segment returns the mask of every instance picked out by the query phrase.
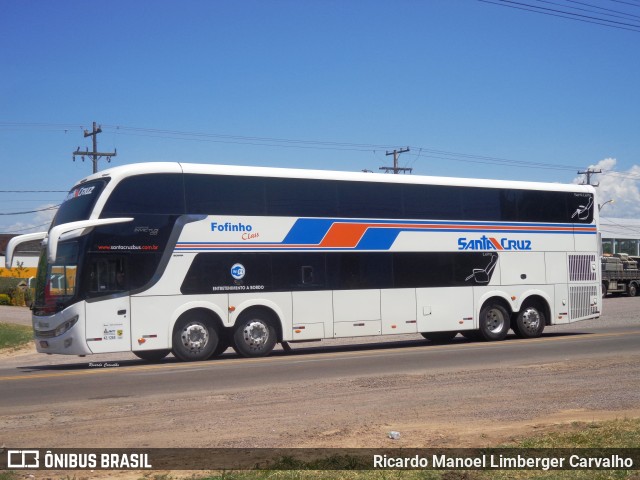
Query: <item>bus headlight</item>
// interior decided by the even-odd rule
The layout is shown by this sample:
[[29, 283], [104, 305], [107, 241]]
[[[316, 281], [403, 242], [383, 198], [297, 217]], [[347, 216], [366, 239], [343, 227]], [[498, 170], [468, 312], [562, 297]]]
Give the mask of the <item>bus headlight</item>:
[[65, 333], [74, 326], [77, 322], [79, 318], [78, 314], [57, 327], [54, 332], [54, 336], [59, 336]]

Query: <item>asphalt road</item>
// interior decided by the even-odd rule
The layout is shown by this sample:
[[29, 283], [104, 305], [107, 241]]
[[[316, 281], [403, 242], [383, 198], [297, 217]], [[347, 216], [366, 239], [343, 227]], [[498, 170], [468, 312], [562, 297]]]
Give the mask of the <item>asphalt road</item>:
[[[315, 379], [326, 381], [340, 378], [433, 372], [498, 368], [508, 362], [509, 366], [530, 365], [544, 359], [545, 363], [561, 362], [610, 356], [614, 352], [621, 356], [636, 354], [640, 349], [640, 298], [619, 298], [605, 299], [605, 312], [600, 319], [580, 322], [566, 326], [548, 327], [540, 339], [521, 340], [511, 335], [505, 342], [469, 342], [460, 337], [446, 345], [432, 345], [418, 336], [388, 337], [343, 341], [331, 341], [295, 347], [290, 355], [277, 350], [271, 357], [256, 359], [239, 358], [230, 351], [218, 359], [206, 362], [180, 363], [170, 357], [161, 364], [147, 364], [128, 354], [99, 355], [83, 358], [30, 354], [0, 359], [0, 409], [6, 406], [33, 406], [48, 402], [56, 403], [69, 401], [151, 396], [171, 390], [196, 395], [201, 392], [246, 390], [258, 385], [273, 385]], [[0, 321], [6, 321], [5, 311], [0, 310]], [[11, 310], [12, 318], [25, 314]]]

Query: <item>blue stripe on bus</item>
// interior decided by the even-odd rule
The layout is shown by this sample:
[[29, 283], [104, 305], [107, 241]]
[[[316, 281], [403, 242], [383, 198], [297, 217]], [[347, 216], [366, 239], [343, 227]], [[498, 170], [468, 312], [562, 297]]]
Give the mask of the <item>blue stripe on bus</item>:
[[[296, 221], [282, 242], [181, 242], [176, 245], [176, 249], [193, 251], [204, 250], [229, 250], [241, 248], [264, 250], [384, 250], [389, 250], [401, 232], [436, 232], [494, 234], [563, 234], [592, 235], [597, 233], [595, 225], [537, 223], [441, 221], [418, 221], [339, 219], [302, 218]], [[355, 246], [336, 247], [320, 245], [326, 235], [334, 224], [370, 225]], [[397, 225], [402, 223], [403, 227], [392, 227], [386, 225]], [[504, 227], [520, 227], [516, 229], [509, 229]], [[559, 231], [558, 228], [570, 229]]]

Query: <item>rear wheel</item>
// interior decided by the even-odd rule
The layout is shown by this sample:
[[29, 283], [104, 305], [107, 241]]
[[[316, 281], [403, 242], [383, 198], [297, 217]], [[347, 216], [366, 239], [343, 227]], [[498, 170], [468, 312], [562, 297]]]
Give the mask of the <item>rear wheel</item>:
[[446, 331], [442, 332], [426, 332], [421, 334], [424, 338], [432, 342], [437, 343], [443, 343], [451, 341], [458, 333], [457, 331]]
[[479, 327], [479, 333], [481, 338], [488, 341], [495, 341], [502, 340], [506, 337], [510, 327], [509, 315], [506, 309], [501, 305], [497, 303], [488, 303], [480, 310]]
[[536, 338], [542, 335], [545, 325], [545, 316], [542, 309], [537, 305], [530, 305], [521, 309], [511, 326], [516, 335], [521, 338]]
[[272, 318], [268, 315], [261, 311], [250, 311], [241, 316], [236, 325], [233, 337], [234, 347], [238, 354], [247, 357], [259, 357], [269, 355], [277, 343], [277, 333]]
[[635, 297], [637, 294], [637, 286], [635, 283], [631, 283], [628, 288], [628, 296], [633, 297]]
[[199, 361], [209, 359], [219, 343], [219, 335], [212, 321], [206, 314], [196, 313], [192, 313], [178, 320], [174, 328], [173, 337], [173, 352], [176, 357], [184, 361]]
[[606, 283], [602, 283], [602, 298], [605, 298], [608, 292], [608, 288]]
[[171, 351], [167, 349], [165, 350], [156, 350], [136, 351], [132, 352], [139, 358], [151, 362], [157, 362], [165, 358]]

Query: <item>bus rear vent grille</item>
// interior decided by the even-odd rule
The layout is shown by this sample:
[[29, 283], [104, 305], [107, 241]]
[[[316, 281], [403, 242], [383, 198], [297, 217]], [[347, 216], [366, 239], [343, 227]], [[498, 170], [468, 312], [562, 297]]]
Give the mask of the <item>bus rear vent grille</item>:
[[598, 296], [597, 286], [588, 286], [570, 286], [570, 320], [576, 320], [592, 316], [592, 314], [596, 312], [597, 306], [597, 294]]
[[569, 277], [570, 281], [596, 281], [596, 273], [595, 268], [599, 266], [595, 264], [596, 259], [595, 255], [569, 255]]

